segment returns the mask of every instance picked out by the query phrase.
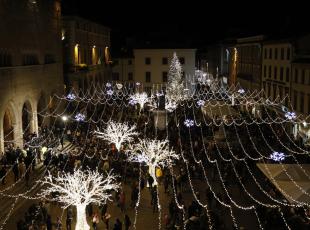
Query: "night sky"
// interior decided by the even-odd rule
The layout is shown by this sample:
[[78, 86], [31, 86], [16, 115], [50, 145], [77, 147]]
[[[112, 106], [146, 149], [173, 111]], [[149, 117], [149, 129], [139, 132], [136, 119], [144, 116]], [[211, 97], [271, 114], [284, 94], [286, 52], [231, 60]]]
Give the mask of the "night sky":
[[297, 31], [303, 30], [309, 27], [308, 22], [310, 22], [306, 6], [299, 5], [295, 7], [283, 1], [281, 5], [272, 5], [272, 1], [258, 1], [254, 0], [244, 1], [245, 4], [241, 4], [235, 1], [228, 3], [225, 1], [193, 1], [173, 1], [169, 0], [163, 1], [120, 1], [112, 0], [108, 1], [100, 0], [63, 0], [63, 14], [73, 14], [81, 16], [100, 23], [109, 27], [112, 29], [112, 47], [118, 47], [129, 45], [137, 46], [149, 42], [153, 44], [159, 42], [181, 44], [190, 47], [201, 47], [226, 38], [237, 37], [260, 34], [280, 34], [285, 32], [287, 34], [293, 34]]

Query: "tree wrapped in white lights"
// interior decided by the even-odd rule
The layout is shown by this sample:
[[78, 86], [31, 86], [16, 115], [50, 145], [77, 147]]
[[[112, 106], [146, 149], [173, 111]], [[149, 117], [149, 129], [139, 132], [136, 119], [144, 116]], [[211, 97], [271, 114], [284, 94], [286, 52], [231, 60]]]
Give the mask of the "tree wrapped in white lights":
[[183, 76], [182, 67], [176, 54], [175, 52], [171, 61], [171, 62], [168, 74], [168, 82], [166, 92], [166, 96], [168, 100], [173, 101], [177, 103], [180, 101], [185, 99], [185, 89], [183, 80]]
[[116, 176], [110, 173], [104, 178], [101, 174], [97, 172], [89, 171], [84, 172], [80, 170], [76, 170], [73, 174], [68, 173], [64, 174], [60, 174], [59, 173], [57, 177], [53, 177], [50, 173], [41, 183], [47, 186], [40, 195], [45, 198], [49, 198], [52, 193], [59, 193], [56, 197], [50, 199], [52, 200], [61, 203], [63, 208], [67, 208], [72, 205], [76, 207], [77, 211], [77, 217], [75, 230], [89, 230], [90, 228], [87, 223], [86, 214], [86, 206], [91, 203], [97, 204], [99, 205], [106, 202], [107, 200], [111, 200], [112, 195], [110, 191], [119, 189], [119, 185], [116, 181]]
[[106, 128], [103, 132], [94, 132], [98, 135], [97, 137], [102, 139], [110, 143], [114, 143], [117, 150], [120, 150], [122, 144], [127, 142], [128, 143], [129, 143], [135, 139], [133, 138], [139, 134], [139, 133], [135, 131], [136, 129], [136, 125], [129, 126], [128, 123], [118, 123], [113, 121], [109, 121]]
[[139, 139], [139, 143], [135, 144], [132, 149], [132, 153], [128, 157], [128, 161], [134, 162], [145, 163], [149, 168], [149, 174], [153, 177], [154, 181], [154, 185], [158, 185], [157, 184], [155, 173], [156, 167], [165, 167], [173, 163], [174, 160], [179, 159], [179, 155], [176, 154], [175, 151], [169, 148], [169, 140], [158, 140], [142, 139], [144, 140]]
[[139, 104], [140, 108], [140, 112], [141, 111], [146, 103], [150, 102], [150, 100], [146, 92], [138, 93], [138, 92], [130, 96], [129, 104], [133, 105], [138, 104]]

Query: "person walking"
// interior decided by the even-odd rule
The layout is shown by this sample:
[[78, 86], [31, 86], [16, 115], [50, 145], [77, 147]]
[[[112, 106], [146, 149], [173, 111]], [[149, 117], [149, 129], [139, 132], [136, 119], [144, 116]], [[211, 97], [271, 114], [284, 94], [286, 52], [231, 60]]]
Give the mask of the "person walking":
[[67, 230], [71, 230], [71, 228], [73, 217], [73, 212], [71, 208], [68, 208], [67, 212], [66, 225]]
[[126, 214], [124, 219], [125, 229], [125, 230], [129, 230], [129, 229], [131, 225], [131, 221], [128, 215]]
[[106, 229], [109, 230], [109, 221], [111, 217], [112, 216], [108, 213], [105, 213], [104, 218], [104, 222], [106, 226]]
[[97, 230], [97, 226], [99, 223], [99, 217], [97, 213], [98, 212], [95, 212], [92, 219], [92, 225], [94, 230]]

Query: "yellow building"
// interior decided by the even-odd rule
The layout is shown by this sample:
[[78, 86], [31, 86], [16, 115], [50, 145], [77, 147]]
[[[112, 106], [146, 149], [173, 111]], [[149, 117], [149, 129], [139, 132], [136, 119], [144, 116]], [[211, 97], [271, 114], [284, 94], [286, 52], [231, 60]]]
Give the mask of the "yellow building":
[[63, 43], [64, 65], [64, 72], [65, 82], [69, 90], [72, 86], [76, 90], [81, 89], [86, 90], [92, 83], [96, 84], [101, 83], [109, 79], [111, 74], [109, 66], [111, 64], [109, 46], [110, 48], [110, 29], [104, 26], [82, 18], [74, 16], [66, 16], [62, 18], [62, 37]]
[[[290, 97], [291, 73], [291, 63], [293, 56], [292, 54], [293, 50], [291, 42], [282, 40], [284, 41], [268, 41], [264, 42], [263, 47], [262, 72], [262, 80], [263, 88], [267, 97], [274, 100], [278, 97], [282, 99], [286, 96]], [[286, 106], [288, 106], [288, 100], [285, 100]]]

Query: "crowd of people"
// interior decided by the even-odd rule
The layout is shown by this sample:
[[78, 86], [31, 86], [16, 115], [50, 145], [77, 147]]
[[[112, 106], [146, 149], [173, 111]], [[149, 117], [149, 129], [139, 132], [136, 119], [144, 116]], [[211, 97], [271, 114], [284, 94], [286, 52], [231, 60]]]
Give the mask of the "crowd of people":
[[[231, 198], [227, 192], [235, 195], [232, 189], [237, 187], [238, 195], [238, 201], [243, 205], [253, 204], [253, 200], [248, 197], [243, 186], [248, 187], [253, 186], [252, 176], [244, 164], [247, 163], [263, 189], [273, 198], [279, 200], [286, 200], [283, 196], [256, 167], [256, 161], [239, 161], [233, 158], [232, 154], [239, 159], [245, 156], [244, 149], [254, 157], [258, 156], [252, 142], [248, 136], [259, 131], [256, 126], [249, 126], [247, 131], [243, 126], [230, 126], [225, 128], [225, 140], [215, 140], [214, 135], [219, 132], [220, 127], [215, 125], [189, 128], [182, 126], [177, 126], [174, 115], [169, 118], [168, 131], [155, 130], [149, 111], [142, 111], [139, 115], [131, 109], [118, 107], [105, 111], [105, 117], [119, 117], [130, 124], [135, 123], [142, 136], [164, 139], [168, 138], [176, 153], [183, 156], [174, 164], [173, 171], [168, 168], [162, 169], [162, 175], [157, 178], [159, 185], [154, 185], [154, 178], [147, 173], [147, 167], [142, 167], [141, 179], [139, 163], [128, 163], [126, 154], [123, 150], [128, 147], [124, 144], [121, 150], [117, 150], [113, 144], [107, 143], [98, 139], [92, 131], [104, 128], [104, 124], [96, 124], [82, 123], [77, 126], [74, 122], [63, 127], [59, 125], [51, 132], [46, 129], [41, 130], [38, 138], [35, 134], [27, 140], [28, 144], [23, 149], [8, 146], [1, 160], [0, 179], [5, 186], [7, 171], [12, 170], [15, 182], [24, 177], [27, 187], [37, 164], [43, 164], [46, 172], [50, 171], [56, 175], [59, 171], [72, 173], [75, 168], [97, 170], [103, 174], [113, 169], [116, 174], [120, 175], [119, 180], [122, 184], [121, 190], [115, 192], [112, 204], [104, 204], [99, 207], [92, 205], [87, 206], [87, 212], [89, 220], [93, 229], [99, 229], [98, 224], [102, 221], [107, 229], [119, 230], [132, 228], [133, 221], [128, 214], [128, 210], [136, 208], [140, 190], [144, 195], [147, 185], [150, 199], [150, 207], [154, 216], [158, 214], [158, 188], [162, 187], [166, 197], [169, 202], [167, 210], [163, 210], [163, 225], [165, 229], [173, 230], [186, 228], [188, 230], [205, 230], [211, 225], [216, 229], [228, 229], [235, 228], [233, 222], [229, 222], [230, 214], [226, 207], [220, 204], [214, 196], [226, 204], [232, 205]], [[71, 229], [75, 219], [73, 206], [66, 210], [66, 225], [63, 224], [61, 216], [57, 216], [56, 221], [52, 221], [52, 217], [47, 208], [48, 202], [42, 201], [31, 206], [26, 213], [24, 218], [17, 223], [17, 230], [40, 229]], [[280, 206], [288, 225], [293, 229], [307, 229], [310, 225], [309, 207], [290, 207]], [[282, 229], [283, 224], [279, 211], [274, 208], [268, 208], [255, 204], [259, 217], [264, 229]], [[278, 133], [278, 137], [274, 135], [266, 123], [260, 127], [274, 148], [284, 148], [275, 138], [286, 138], [278, 125], [273, 127]], [[253, 140], [260, 150], [268, 155], [270, 149], [261, 139], [254, 136]], [[114, 204], [118, 206], [123, 216], [113, 216], [115, 222], [111, 223], [111, 214], [108, 207]], [[267, 198], [258, 188], [253, 197], [260, 197], [270, 203], [275, 203]], [[183, 108], [176, 113], [178, 122], [184, 120], [184, 113]], [[42, 153], [42, 148], [31, 147], [44, 141], [47, 150]], [[204, 188], [194, 190], [190, 180]], [[309, 158], [301, 157], [301, 163], [309, 163]], [[24, 164], [26, 170], [22, 172], [19, 164]], [[208, 209], [202, 207], [200, 202], [207, 203]], [[210, 188], [206, 183], [206, 178], [212, 183]], [[236, 141], [236, 131], [241, 140]], [[220, 189], [222, 182], [227, 189]], [[97, 117], [104, 111], [98, 110]], [[218, 161], [215, 165], [209, 159]], [[201, 160], [202, 164], [197, 163], [197, 159]], [[197, 120], [201, 119], [197, 113]], [[225, 161], [221, 158], [233, 160]], [[289, 159], [284, 162], [290, 163]]]

